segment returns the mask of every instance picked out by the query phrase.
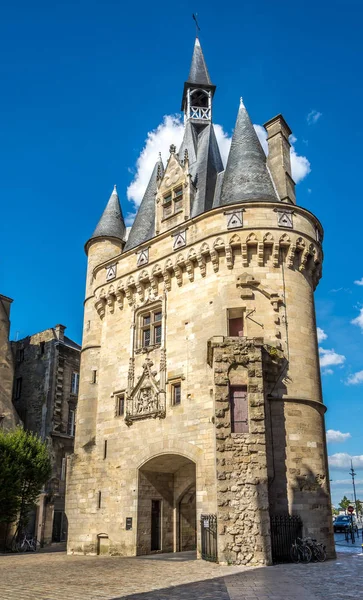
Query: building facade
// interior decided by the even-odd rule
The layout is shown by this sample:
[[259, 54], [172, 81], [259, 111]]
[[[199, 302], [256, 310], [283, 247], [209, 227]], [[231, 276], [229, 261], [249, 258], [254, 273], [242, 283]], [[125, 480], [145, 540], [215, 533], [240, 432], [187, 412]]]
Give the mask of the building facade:
[[0, 294], [0, 427], [6, 431], [14, 428], [20, 421], [12, 402], [12, 398], [14, 371], [14, 362], [11, 344], [9, 340], [10, 324], [10, 311], [13, 300], [5, 296]]
[[267, 160], [241, 99], [227, 164], [224, 170], [212, 122], [214, 90], [198, 38], [196, 39], [189, 76], [184, 85], [182, 104], [185, 120], [184, 139], [178, 151], [171, 145], [167, 164], [158, 159], [128, 238], [115, 188], [92, 237], [86, 244], [88, 260], [81, 373], [74, 456], [69, 458], [66, 509], [69, 522], [68, 552], [131, 555], [201, 549], [201, 530], [210, 514], [216, 518], [219, 562], [242, 564], [268, 564], [272, 563], [270, 521], [274, 515], [300, 515], [305, 533], [326, 543], [330, 555], [334, 554], [324, 418], [315, 321], [314, 290], [321, 276], [323, 228], [310, 211], [296, 205], [295, 186], [291, 176], [289, 128], [281, 114], [266, 123], [269, 151]]
[[29, 529], [41, 543], [46, 545], [55, 542], [65, 541], [67, 533], [67, 522], [65, 510], [66, 460], [74, 449], [75, 418], [77, 403], [80, 362], [80, 346], [64, 335], [65, 325], [56, 326], [12, 343], [14, 360], [13, 404], [22, 421], [24, 429], [37, 433], [48, 444], [52, 465], [52, 476], [39, 498], [37, 508], [30, 520]]

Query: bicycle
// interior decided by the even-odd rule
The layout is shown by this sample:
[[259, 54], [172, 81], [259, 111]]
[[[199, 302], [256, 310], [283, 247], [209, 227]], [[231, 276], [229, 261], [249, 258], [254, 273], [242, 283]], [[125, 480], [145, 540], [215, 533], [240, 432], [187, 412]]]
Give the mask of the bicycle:
[[11, 547], [11, 552], [34, 552], [40, 547], [40, 543], [36, 539], [35, 537], [27, 536], [25, 533], [22, 539], [17, 539], [13, 540]]
[[310, 538], [306, 538], [305, 541], [306, 543], [309, 547], [312, 553], [312, 558], [318, 562], [324, 562], [326, 559], [326, 547], [322, 543], [318, 543], [316, 539]]
[[295, 542], [292, 545], [290, 551], [290, 555], [293, 562], [296, 563], [302, 562], [302, 563], [306, 564], [310, 562], [312, 557], [312, 552], [309, 546], [304, 539], [300, 538], [296, 538]]

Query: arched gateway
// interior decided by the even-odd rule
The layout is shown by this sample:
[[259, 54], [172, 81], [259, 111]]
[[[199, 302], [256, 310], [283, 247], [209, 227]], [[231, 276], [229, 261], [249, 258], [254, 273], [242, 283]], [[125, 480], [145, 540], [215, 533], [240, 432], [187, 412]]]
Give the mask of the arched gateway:
[[141, 555], [153, 552], [174, 552], [196, 549], [196, 464], [184, 456], [173, 454], [162, 454], [149, 460], [139, 468], [138, 477], [137, 545], [137, 554]]

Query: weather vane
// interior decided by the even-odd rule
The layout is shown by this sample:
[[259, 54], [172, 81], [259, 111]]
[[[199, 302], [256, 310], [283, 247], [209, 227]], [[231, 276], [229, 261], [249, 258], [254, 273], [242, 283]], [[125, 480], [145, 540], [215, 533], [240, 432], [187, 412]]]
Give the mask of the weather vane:
[[195, 22], [196, 26], [196, 35], [198, 38], [198, 33], [200, 30], [200, 29], [197, 19], [198, 15], [193, 13], [192, 17]]

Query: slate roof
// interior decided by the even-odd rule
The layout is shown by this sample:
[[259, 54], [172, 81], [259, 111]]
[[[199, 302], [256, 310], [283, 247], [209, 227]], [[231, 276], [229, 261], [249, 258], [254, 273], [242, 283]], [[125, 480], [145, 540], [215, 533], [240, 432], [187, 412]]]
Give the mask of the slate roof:
[[240, 105], [229, 154], [222, 185], [221, 194], [219, 205], [223, 205], [256, 200], [275, 202], [279, 200], [266, 164], [266, 157], [242, 100]]
[[179, 156], [183, 157], [186, 149], [188, 150], [189, 168], [193, 182], [196, 187], [196, 192], [191, 210], [191, 217], [194, 217], [212, 208], [214, 199], [216, 183], [218, 174], [223, 170], [223, 165], [216, 138], [213, 125], [209, 123], [205, 125], [195, 124], [189, 120], [186, 124], [183, 141], [179, 151]]
[[157, 190], [157, 177], [163, 174], [164, 167], [160, 156], [155, 165], [142, 201], [139, 208], [134, 222], [131, 228], [124, 250], [125, 251], [129, 250], [151, 239], [155, 234], [155, 198]]
[[114, 189], [111, 195], [104, 211], [92, 236], [89, 241], [96, 238], [103, 237], [110, 237], [117, 238], [121, 240], [125, 240], [126, 230], [116, 186], [114, 186]]
[[211, 81], [204, 57], [200, 42], [198, 37], [196, 37], [192, 59], [188, 80], [186, 80], [190, 83], [199, 84], [209, 85], [207, 86], [213, 85]]

